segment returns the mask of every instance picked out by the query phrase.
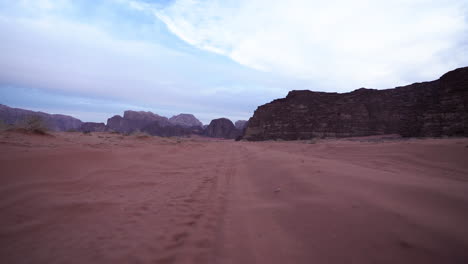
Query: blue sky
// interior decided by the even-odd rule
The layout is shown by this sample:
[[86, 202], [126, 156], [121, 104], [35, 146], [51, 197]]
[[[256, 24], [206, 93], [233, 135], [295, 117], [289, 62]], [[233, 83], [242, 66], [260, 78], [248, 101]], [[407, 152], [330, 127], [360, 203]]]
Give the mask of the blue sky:
[[337, 92], [346, 92], [362, 87], [382, 89], [422, 81], [434, 80], [447, 71], [468, 65], [468, 4], [466, 0], [397, 0], [393, 1], [367, 0], [346, 1], [342, 0], [317, 1], [313, 0], [270, 1], [264, 0], [92, 0], [0, 0], [0, 102], [10, 106], [72, 115], [86, 121], [104, 121], [109, 117], [128, 109], [152, 111], [169, 117], [179, 113], [194, 113], [204, 124], [217, 117], [227, 117], [234, 121], [249, 118], [257, 106], [286, 95], [289, 90], [298, 89]]

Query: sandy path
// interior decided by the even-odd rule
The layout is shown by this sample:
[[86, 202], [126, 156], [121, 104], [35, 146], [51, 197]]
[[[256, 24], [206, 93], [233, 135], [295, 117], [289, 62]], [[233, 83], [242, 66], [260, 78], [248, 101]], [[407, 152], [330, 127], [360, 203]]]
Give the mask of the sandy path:
[[51, 138], [6, 134], [0, 136], [0, 258], [9, 263], [468, 263], [468, 143], [467, 139], [421, 140], [381, 143], [338, 141], [326, 141], [315, 144], [265, 142], [261, 143], [124, 137], [108, 134], [83, 135], [78, 133], [64, 133]]
[[111, 135], [109, 140], [83, 137], [73, 137], [64, 143], [59, 139], [27, 138], [13, 144], [3, 144], [0, 157], [2, 172], [0, 191], [0, 208], [2, 215], [0, 222], [0, 256], [9, 263], [164, 263], [197, 261], [204, 264], [209, 261], [219, 213], [222, 208], [222, 190], [218, 185], [219, 175], [224, 173], [225, 156], [218, 154], [216, 145], [191, 142], [178, 143], [174, 140], [168, 141], [147, 139], [139, 140], [128, 138], [121, 139]]
[[[468, 263], [468, 229], [466, 225], [468, 218], [468, 172], [467, 168], [468, 151], [464, 145], [451, 141], [436, 141], [414, 143], [376, 144], [349, 143], [319, 144], [310, 147], [296, 144], [244, 144], [242, 152], [245, 158], [232, 182], [229, 210], [226, 216], [224, 242], [225, 248], [218, 259], [217, 263]], [[410, 158], [417, 153], [427, 155]]]

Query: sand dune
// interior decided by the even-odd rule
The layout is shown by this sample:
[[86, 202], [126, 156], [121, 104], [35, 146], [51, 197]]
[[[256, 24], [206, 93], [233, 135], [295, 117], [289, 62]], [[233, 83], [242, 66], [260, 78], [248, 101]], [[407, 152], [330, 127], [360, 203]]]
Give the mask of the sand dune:
[[238, 142], [198, 138], [184, 139], [126, 136], [104, 133], [57, 133], [49, 137], [2, 132], [0, 136], [0, 258], [3, 263], [468, 263], [468, 139], [439, 139], [383, 140], [376, 139], [328, 140], [311, 142]]

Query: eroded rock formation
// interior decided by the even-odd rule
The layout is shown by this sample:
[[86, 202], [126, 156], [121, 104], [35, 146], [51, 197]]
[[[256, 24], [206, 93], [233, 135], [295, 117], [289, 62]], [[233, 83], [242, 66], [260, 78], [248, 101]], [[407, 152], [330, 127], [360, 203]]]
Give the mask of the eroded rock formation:
[[274, 100], [270, 103], [258, 107], [249, 122], [243, 138], [250, 140], [282, 139], [286, 140], [307, 139], [317, 137], [338, 137], [361, 136], [397, 133], [406, 137], [468, 136], [468, 66], [447, 73], [436, 81], [420, 83], [384, 90], [366, 89], [362, 88], [349, 93], [336, 93], [314, 92], [306, 90], [289, 92], [286, 98]]
[[181, 114], [173, 116], [168, 121], [174, 125], [178, 125], [184, 127], [201, 127], [204, 125], [192, 114]]
[[154, 122], [141, 129], [142, 132], [145, 132], [149, 134], [154, 136], [169, 137], [184, 137], [189, 136], [193, 134], [202, 134], [203, 131], [201, 127], [186, 127], [178, 125], [162, 126], [158, 122]]
[[[201, 122], [192, 115], [190, 114], [182, 114], [172, 117], [171, 120], [163, 116], [160, 116], [151, 112], [136, 111], [126, 110], [123, 117], [118, 115], [108, 119], [107, 124], [107, 131], [114, 131], [122, 133], [130, 133], [140, 131], [156, 136], [170, 137], [173, 136], [188, 136], [192, 134], [203, 134], [203, 130]], [[198, 124], [192, 126], [191, 124]]]
[[151, 112], [135, 111], [128, 110], [124, 112], [124, 116], [117, 115], [112, 117], [107, 120], [107, 130], [124, 133], [130, 133], [135, 131], [140, 130], [154, 122], [156, 122], [162, 127], [166, 126], [170, 126], [171, 124], [166, 117], [160, 116]]
[[235, 127], [233, 123], [229, 119], [225, 118], [218, 118], [220, 119], [215, 119], [211, 121], [209, 125], [205, 128], [204, 135], [210, 137], [219, 138], [232, 139], [236, 138], [242, 134], [242, 132]]
[[70, 116], [58, 114], [50, 114], [42, 112], [38, 112], [17, 108], [8, 107], [8, 106], [0, 104], [0, 120], [7, 124], [15, 125], [21, 125], [27, 118], [35, 116], [40, 117], [46, 127], [51, 130], [56, 131], [61, 131], [76, 130], [82, 125], [82, 121], [76, 118]]

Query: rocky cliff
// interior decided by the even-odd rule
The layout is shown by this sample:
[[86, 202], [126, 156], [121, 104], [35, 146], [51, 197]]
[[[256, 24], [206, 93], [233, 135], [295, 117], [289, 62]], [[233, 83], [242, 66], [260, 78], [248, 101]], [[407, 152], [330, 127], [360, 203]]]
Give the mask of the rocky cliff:
[[201, 127], [204, 125], [192, 114], [181, 114], [173, 116], [169, 119], [170, 124], [177, 125], [184, 127]]
[[211, 121], [209, 125], [205, 128], [204, 135], [209, 137], [220, 138], [232, 139], [236, 138], [242, 134], [242, 132], [235, 127], [233, 123], [229, 119], [225, 118], [218, 118], [220, 119], [215, 119]]
[[291, 91], [286, 97], [258, 107], [249, 123], [244, 135], [245, 140], [254, 140], [281, 139], [287, 140], [306, 139], [316, 137], [338, 137], [361, 136], [397, 133], [406, 137], [468, 136], [468, 66], [447, 73], [436, 81], [420, 83], [384, 90], [366, 89], [362, 88], [349, 93], [332, 93], [305, 91]]
[[135, 131], [140, 130], [154, 122], [158, 122], [161, 127], [170, 126], [171, 124], [166, 117], [160, 116], [151, 112], [135, 111], [128, 110], [124, 112], [124, 116], [117, 115], [112, 117], [107, 120], [107, 130], [124, 133], [130, 133]]
[[74, 130], [78, 129], [82, 125], [82, 121], [76, 118], [70, 116], [57, 114], [50, 114], [42, 112], [38, 112], [17, 108], [12, 108], [5, 105], [0, 104], [0, 120], [7, 124], [20, 124], [30, 117], [36, 116], [40, 117], [43, 121], [45, 126], [49, 129], [55, 131], [61, 131]]
[[[131, 133], [137, 131], [145, 132], [152, 135], [157, 136], [169, 137], [174, 136], [188, 136], [192, 134], [203, 134], [203, 130], [201, 122], [192, 115], [190, 114], [182, 114], [172, 117], [171, 120], [163, 116], [160, 116], [151, 112], [135, 111], [128, 110], [124, 112], [123, 117], [118, 115], [112, 117], [107, 120], [107, 130], [123, 133]], [[198, 125], [190, 125], [192, 124], [200, 124]]]
[[201, 127], [197, 126], [189, 127], [177, 125], [163, 126], [161, 126], [159, 122], [154, 122], [150, 124], [141, 129], [142, 132], [145, 132], [149, 134], [154, 136], [169, 137], [184, 137], [189, 136], [193, 134], [197, 134], [201, 135], [203, 133], [203, 129]]

